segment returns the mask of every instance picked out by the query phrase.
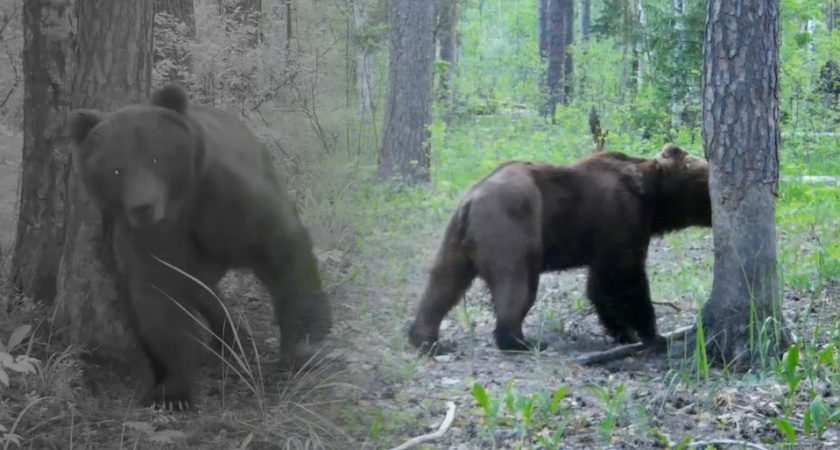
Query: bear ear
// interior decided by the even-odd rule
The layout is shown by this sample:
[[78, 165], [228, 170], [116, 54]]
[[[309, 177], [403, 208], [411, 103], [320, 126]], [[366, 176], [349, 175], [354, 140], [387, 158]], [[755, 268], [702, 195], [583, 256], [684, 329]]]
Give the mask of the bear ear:
[[683, 158], [689, 154], [686, 151], [679, 147], [673, 144], [669, 144], [664, 145], [661, 151], [661, 155], [665, 158], [674, 159], [679, 159]]
[[101, 122], [103, 118], [103, 114], [97, 110], [87, 109], [79, 109], [71, 112], [68, 121], [69, 128], [72, 141], [77, 147], [82, 144], [92, 129]]
[[186, 92], [182, 87], [172, 84], [174, 85], [168, 85], [158, 90], [152, 94], [150, 101], [152, 105], [163, 107], [174, 111], [180, 114], [184, 114], [186, 112], [187, 106], [189, 100]]

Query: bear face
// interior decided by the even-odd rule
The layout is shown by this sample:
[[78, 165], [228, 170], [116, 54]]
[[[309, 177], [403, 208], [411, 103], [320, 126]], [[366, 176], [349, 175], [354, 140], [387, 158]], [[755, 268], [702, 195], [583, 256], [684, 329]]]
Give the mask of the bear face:
[[123, 214], [132, 227], [148, 227], [167, 219], [174, 220], [179, 216], [181, 207], [189, 196], [201, 169], [203, 147], [201, 141], [184, 115], [185, 103], [181, 104], [178, 99], [158, 95], [147, 104], [129, 106], [108, 115], [92, 110], [75, 110], [69, 120], [73, 150], [74, 166], [102, 211], [116, 216]]
[[653, 235], [658, 235], [694, 226], [711, 227], [712, 223], [711, 203], [708, 184], [709, 170], [707, 161], [691, 155], [681, 148], [672, 144], [666, 144], [653, 160], [657, 168], [658, 184], [655, 191], [658, 198], [655, 203], [658, 207], [654, 217], [652, 229]]

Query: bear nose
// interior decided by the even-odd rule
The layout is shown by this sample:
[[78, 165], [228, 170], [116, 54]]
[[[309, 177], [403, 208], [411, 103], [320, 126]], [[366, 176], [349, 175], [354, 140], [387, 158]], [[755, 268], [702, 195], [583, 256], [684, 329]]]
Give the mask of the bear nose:
[[136, 206], [132, 207], [130, 211], [131, 216], [139, 223], [147, 223], [151, 221], [153, 214], [153, 210], [154, 208], [152, 204], [143, 204]]

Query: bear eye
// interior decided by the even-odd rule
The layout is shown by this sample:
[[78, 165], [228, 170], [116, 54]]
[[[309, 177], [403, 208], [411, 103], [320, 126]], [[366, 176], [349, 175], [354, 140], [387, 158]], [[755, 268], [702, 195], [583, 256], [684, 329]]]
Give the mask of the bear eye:
[[152, 163], [155, 164], [157, 164], [157, 160], [154, 156], [152, 159]]
[[114, 175], [119, 176], [120, 174], [120, 169], [114, 169], [114, 172], [113, 170]]

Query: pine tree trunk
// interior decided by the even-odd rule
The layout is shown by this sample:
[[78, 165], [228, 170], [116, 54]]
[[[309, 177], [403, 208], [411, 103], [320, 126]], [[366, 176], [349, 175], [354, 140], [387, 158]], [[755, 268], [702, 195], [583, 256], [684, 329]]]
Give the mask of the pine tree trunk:
[[589, 40], [589, 37], [591, 25], [591, 0], [582, 0], [581, 21], [581, 39], [584, 43]]
[[74, 0], [31, 0], [23, 3], [24, 43], [23, 57], [24, 87], [24, 130], [19, 215], [11, 266], [11, 278], [13, 286], [26, 296], [49, 303], [54, 301], [56, 294], [56, 282], [64, 240], [66, 200], [66, 179], [68, 171], [68, 141], [64, 136], [64, 126], [70, 99], [70, 85], [73, 67]]
[[708, 0], [704, 49], [703, 94], [703, 136], [705, 152], [710, 164], [710, 192], [712, 201], [714, 242], [714, 276], [710, 298], [703, 307], [701, 316], [709, 359], [719, 363], [754, 364], [761, 359], [760, 351], [765, 348], [774, 353], [782, 351], [789, 341], [783, 326], [781, 292], [777, 271], [775, 210], [779, 173], [779, 0], [756, 2], [745, 0]]
[[406, 183], [424, 183], [430, 181], [430, 157], [429, 144], [431, 116], [433, 78], [432, 65], [434, 56], [432, 0], [395, 0], [389, 50], [389, 74], [383, 130], [383, 138], [378, 165], [377, 176], [384, 179], [400, 175]]
[[[71, 170], [68, 181], [69, 207], [65, 245], [58, 277], [58, 288], [56, 321], [63, 325], [70, 341], [85, 341], [90, 348], [97, 348], [98, 356], [119, 360], [127, 355], [126, 350], [134, 341], [133, 335], [128, 331], [125, 298], [118, 291], [110, 242], [110, 232], [103, 224], [102, 215], [87, 194], [75, 171]], [[93, 108], [110, 111], [129, 103], [145, 101], [150, 94], [152, 59], [152, 31], [153, 9], [152, 0], [84, 0], [77, 3], [78, 29], [71, 103], [71, 108]]]
[[[682, 126], [681, 120], [684, 108], [683, 100], [685, 93], [684, 78], [676, 75], [671, 81], [671, 129], [676, 130]], [[677, 41], [672, 61], [675, 64], [684, 51], [685, 35], [685, 25], [683, 21], [685, 10], [684, 0], [673, 0], [674, 29]]]

